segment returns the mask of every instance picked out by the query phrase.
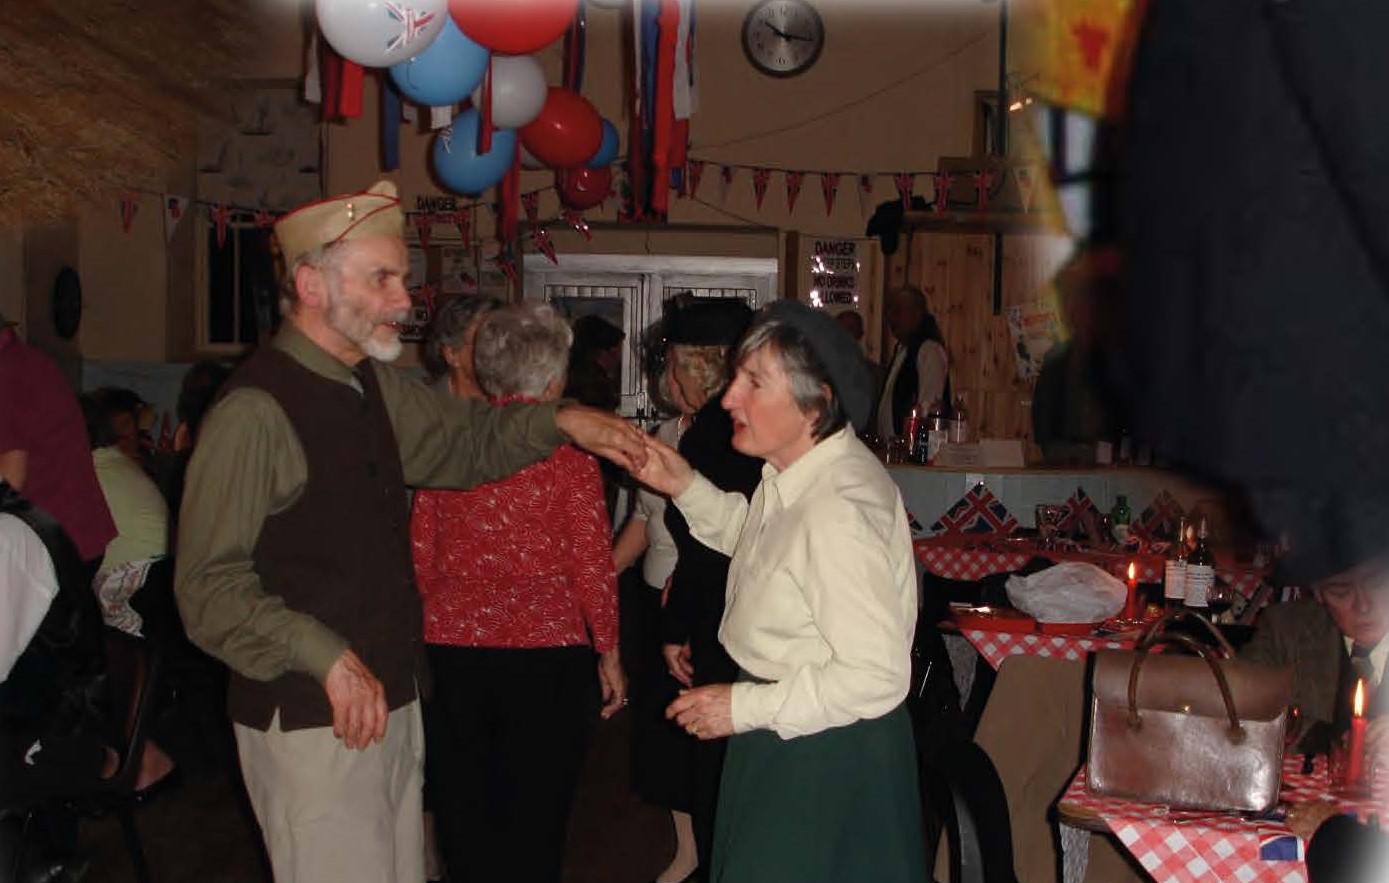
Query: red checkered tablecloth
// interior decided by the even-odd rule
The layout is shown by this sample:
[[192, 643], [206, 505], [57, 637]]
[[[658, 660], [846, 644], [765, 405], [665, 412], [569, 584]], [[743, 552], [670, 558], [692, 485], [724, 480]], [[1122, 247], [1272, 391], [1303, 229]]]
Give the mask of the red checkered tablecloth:
[[[914, 549], [917, 560], [934, 576], [971, 582], [993, 574], [1015, 572], [1032, 557], [1037, 556], [1057, 561], [1082, 561], [1091, 563], [1117, 575], [1132, 561], [1137, 564], [1137, 579], [1144, 583], [1161, 583], [1163, 578], [1164, 559], [1159, 555], [1142, 555], [1079, 549], [1050, 548], [1043, 549], [1033, 543], [1009, 542], [1007, 548], [988, 548], [988, 538], [944, 535], [914, 539]], [[1263, 579], [1264, 571], [1250, 567], [1217, 565], [1217, 574], [1229, 583], [1244, 597], [1251, 597]]]
[[1079, 661], [1094, 651], [1104, 649], [1131, 650], [1134, 644], [1133, 639], [1119, 639], [1099, 637], [1047, 635], [1038, 633], [1017, 633], [972, 629], [962, 629], [960, 634], [964, 636], [994, 669], [998, 669], [1008, 656], [1022, 654]]
[[[1162, 806], [1092, 794], [1087, 790], [1083, 766], [1061, 799], [1070, 815], [1087, 814], [1098, 816], [1157, 883], [1194, 883], [1198, 881], [1239, 881], [1243, 883], [1307, 883], [1306, 865], [1302, 860], [1267, 860], [1260, 857], [1260, 843], [1293, 835], [1278, 812], [1265, 819], [1252, 819], [1238, 814], [1175, 810]], [[1382, 778], [1377, 784], [1378, 799], [1351, 800], [1330, 792], [1326, 759], [1319, 758], [1311, 774], [1301, 774], [1301, 755], [1285, 757], [1280, 805], [1320, 799], [1330, 800], [1363, 819], [1375, 813], [1383, 817], [1388, 808], [1383, 797], [1389, 784]]]

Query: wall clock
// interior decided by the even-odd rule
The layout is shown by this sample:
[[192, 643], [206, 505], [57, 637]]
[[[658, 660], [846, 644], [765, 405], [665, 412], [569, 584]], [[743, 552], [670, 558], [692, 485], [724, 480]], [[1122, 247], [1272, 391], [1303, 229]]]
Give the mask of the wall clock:
[[820, 15], [807, 0], [760, 0], [748, 13], [742, 26], [742, 45], [749, 62], [760, 71], [771, 76], [788, 77], [803, 73], [815, 63], [824, 47], [825, 29]]
[[80, 322], [82, 310], [81, 284], [77, 272], [70, 267], [64, 266], [57, 274], [51, 294], [51, 305], [54, 328], [59, 337], [66, 340], [71, 339], [77, 332]]

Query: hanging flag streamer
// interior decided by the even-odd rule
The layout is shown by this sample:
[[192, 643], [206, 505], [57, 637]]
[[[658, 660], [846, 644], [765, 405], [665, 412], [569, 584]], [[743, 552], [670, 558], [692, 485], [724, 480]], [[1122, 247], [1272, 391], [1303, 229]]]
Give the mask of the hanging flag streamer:
[[840, 173], [820, 173], [821, 190], [824, 202], [825, 212], [827, 217], [832, 214], [840, 177]]
[[1030, 166], [1017, 166], [1013, 170], [1019, 194], [1019, 199], [1023, 212], [1028, 212], [1032, 203], [1036, 183], [1035, 170]]
[[228, 224], [231, 219], [232, 215], [231, 209], [225, 204], [218, 203], [213, 207], [211, 215], [215, 225], [217, 244], [219, 248], [224, 247], [225, 243]]
[[592, 240], [592, 233], [589, 225], [584, 218], [580, 211], [570, 209], [563, 212], [563, 217], [566, 222], [583, 236], [588, 241]]
[[952, 176], [947, 172], [938, 172], [933, 174], [934, 192], [934, 201], [933, 208], [935, 213], [944, 213], [948, 207], [950, 190], [953, 182]]
[[432, 232], [432, 225], [436, 219], [434, 215], [430, 213], [421, 212], [414, 215], [414, 222], [420, 246], [427, 249], [430, 243]]
[[696, 197], [700, 181], [704, 172], [705, 162], [701, 160], [689, 159], [686, 164], [685, 191], [684, 195], [688, 195], [691, 199]]
[[785, 174], [785, 179], [788, 213], [794, 213], [795, 206], [801, 189], [804, 176], [804, 172], [798, 171], [787, 171]]
[[874, 210], [874, 181], [872, 175], [862, 174], [858, 176], [857, 192], [861, 216], [866, 217], [870, 216]]
[[556, 251], [550, 237], [547, 228], [536, 226], [531, 229], [532, 239], [536, 249], [546, 256], [553, 264], [558, 264]]
[[733, 166], [725, 165], [720, 167], [720, 203], [726, 203], [736, 174], [737, 168]]
[[894, 174], [893, 179], [898, 192], [901, 198], [904, 211], [911, 209], [911, 200], [914, 188], [915, 174], [910, 172], [903, 172]]
[[533, 191], [521, 195], [521, 201], [529, 224], [533, 226], [537, 224], [538, 220], [538, 191]]
[[122, 229], [124, 233], [129, 233], [138, 210], [138, 195], [128, 192], [121, 195], [119, 203]]
[[171, 241], [178, 226], [186, 211], [189, 200], [185, 197], [166, 193], [163, 198], [166, 241]]
[[753, 184], [756, 206], [760, 211], [769, 184], [771, 173], [770, 169], [759, 167], [753, 168]]
[[980, 171], [973, 174], [974, 183], [977, 193], [977, 209], [984, 210], [988, 208], [988, 190], [993, 180], [992, 174], [988, 171]]

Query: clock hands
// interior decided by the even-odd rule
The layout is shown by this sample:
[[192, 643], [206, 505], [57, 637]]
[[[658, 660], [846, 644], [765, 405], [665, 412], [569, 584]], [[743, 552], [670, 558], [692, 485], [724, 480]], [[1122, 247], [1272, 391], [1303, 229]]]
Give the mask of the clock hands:
[[813, 38], [794, 33], [790, 33], [782, 30], [773, 25], [769, 22], [764, 21], [763, 24], [781, 38], [788, 41], [795, 41], [812, 42]]

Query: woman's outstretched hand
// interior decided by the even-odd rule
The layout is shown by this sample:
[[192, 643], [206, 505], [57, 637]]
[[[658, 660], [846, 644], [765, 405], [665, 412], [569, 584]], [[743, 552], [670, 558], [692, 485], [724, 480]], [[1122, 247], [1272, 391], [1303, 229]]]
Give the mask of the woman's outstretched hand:
[[647, 435], [644, 439], [645, 451], [644, 463], [638, 468], [631, 469], [631, 474], [639, 481], [656, 491], [671, 497], [677, 496], [690, 486], [695, 474], [687, 461], [676, 451], [659, 440]]

